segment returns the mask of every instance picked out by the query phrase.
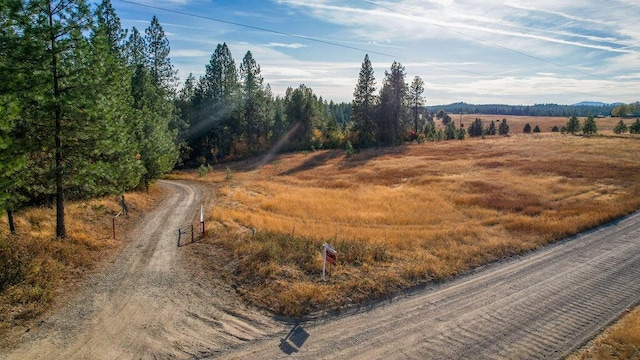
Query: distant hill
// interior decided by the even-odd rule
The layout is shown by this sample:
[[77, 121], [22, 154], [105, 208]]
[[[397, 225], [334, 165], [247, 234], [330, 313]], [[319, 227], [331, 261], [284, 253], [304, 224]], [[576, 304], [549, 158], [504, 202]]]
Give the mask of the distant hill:
[[582, 102], [571, 105], [574, 106], [591, 106], [600, 107], [604, 106], [617, 105], [615, 104], [609, 104], [601, 102], [588, 101], [584, 101]]
[[[427, 111], [434, 113], [443, 110], [450, 114], [461, 114], [459, 113], [472, 114], [503, 115], [536, 116], [556, 116], [569, 117], [575, 115], [581, 117], [590, 115], [599, 116], [597, 115], [607, 116], [611, 115], [611, 111], [619, 104], [607, 104], [595, 102], [585, 102], [573, 105], [544, 104], [528, 105], [515, 105], [493, 104], [479, 105], [461, 102], [445, 105], [428, 106]], [[586, 104], [600, 104], [598, 105], [584, 105]]]

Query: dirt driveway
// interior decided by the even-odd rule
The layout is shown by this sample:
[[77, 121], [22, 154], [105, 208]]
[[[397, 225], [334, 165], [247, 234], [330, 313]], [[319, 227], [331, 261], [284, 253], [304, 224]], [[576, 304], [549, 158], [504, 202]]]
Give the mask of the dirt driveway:
[[640, 300], [640, 213], [525, 256], [490, 265], [471, 274], [346, 314], [296, 326], [277, 322], [259, 312], [241, 306], [223, 285], [217, 286], [194, 275], [176, 244], [177, 228], [191, 223], [210, 190], [204, 184], [162, 182], [172, 193], [159, 207], [143, 219], [132, 234], [134, 240], [114, 263], [90, 279], [76, 299], [31, 332], [23, 345], [9, 354], [0, 354], [1, 359], [152, 359], [227, 358], [250, 359], [299, 358], [320, 359], [438, 359], [525, 359], [560, 358], [590, 338]]
[[168, 187], [170, 195], [152, 212], [143, 218], [130, 236], [134, 239], [115, 262], [89, 280], [76, 299], [31, 332], [23, 345], [10, 354], [0, 355], [9, 359], [133, 359], [200, 358], [235, 344], [262, 337], [276, 330], [275, 323], [267, 317], [231, 301], [226, 290], [205, 284], [201, 285], [198, 278], [193, 277], [184, 268], [189, 266], [182, 257], [182, 249], [177, 247], [177, 229], [192, 223], [210, 190], [201, 184], [161, 181], [162, 186]]

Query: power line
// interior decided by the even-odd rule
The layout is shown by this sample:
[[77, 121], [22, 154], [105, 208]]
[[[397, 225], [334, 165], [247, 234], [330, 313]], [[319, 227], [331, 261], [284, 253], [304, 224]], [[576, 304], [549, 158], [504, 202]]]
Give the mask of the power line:
[[[397, 58], [397, 56], [390, 54], [363, 48], [342, 44], [309, 36], [291, 33], [265, 28], [222, 19], [190, 13], [182, 11], [164, 8], [160, 7], [136, 2], [128, 0], [118, 0], [121, 2], [143, 7], [159, 10], [167, 12], [221, 23], [250, 29], [273, 34], [301, 39], [314, 42], [359, 51], [366, 53], [379, 55], [391, 58]], [[426, 64], [436, 67], [465, 73], [476, 76], [485, 77], [491, 77], [491, 75], [484, 74], [427, 61], [425, 61]]]
[[[590, 73], [561, 64], [511, 48], [485, 40], [476, 36], [472, 35], [435, 23], [430, 23], [433, 25], [454, 33], [479, 41], [485, 44], [490, 45], [505, 50], [527, 57], [562, 68], [580, 73], [585, 75], [609, 81], [610, 79], [594, 74]], [[412, 15], [406, 14], [389, 7], [382, 5], [372, 1], [364, 0], [360, 0], [366, 3], [404, 16], [413, 17]]]
[[[308, 36], [265, 28], [217, 18], [171, 9], [136, 2], [128, 0], [117, 0], [121, 2], [137, 6], [149, 8], [190, 17], [198, 18], [221, 23], [240, 27], [283, 36], [296, 38], [304, 40], [363, 52], [393, 58], [397, 58], [397, 56], [390, 54], [363, 48], [342, 44], [335, 42]], [[541, 61], [557, 66], [582, 73], [589, 76], [598, 77], [605, 80], [610, 80], [605, 78], [578, 70], [521, 52], [513, 49], [489, 42], [479, 38], [441, 26], [442, 27], [458, 34], [472, 38], [479, 41]], [[428, 61], [423, 61], [423, 63], [436, 67], [468, 74], [480, 77], [500, 79], [506, 78], [492, 74], [486, 74], [444, 65], [435, 63]], [[409, 16], [394, 9], [371, 2], [373, 1], [361, 0], [367, 3], [405, 16]], [[597, 97], [604, 97], [600, 95], [584, 93], [572, 91], [566, 91], [574, 94]]]

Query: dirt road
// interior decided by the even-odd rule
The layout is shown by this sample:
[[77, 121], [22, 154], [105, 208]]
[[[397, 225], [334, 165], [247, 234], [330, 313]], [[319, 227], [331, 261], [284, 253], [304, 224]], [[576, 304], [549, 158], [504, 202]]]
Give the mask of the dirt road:
[[23, 346], [8, 354], [0, 354], [0, 358], [17, 359], [65, 359], [232, 358], [243, 359], [306, 358], [371, 359], [480, 358], [495, 359], [560, 358], [585, 341], [640, 300], [640, 213], [526, 256], [490, 265], [471, 274], [348, 314], [294, 327], [274, 321], [235, 302], [223, 285], [215, 286], [194, 276], [176, 243], [177, 228], [190, 223], [208, 191], [203, 185], [174, 182], [162, 182], [172, 193], [155, 211], [144, 218], [133, 233], [134, 239], [115, 263], [90, 280], [77, 299], [32, 331]]
[[198, 279], [191, 276], [183, 269], [189, 266], [182, 257], [181, 248], [177, 247], [177, 229], [191, 223], [209, 191], [205, 186], [192, 183], [162, 182], [170, 190], [170, 194], [156, 210], [144, 217], [131, 235], [133, 240], [120, 257], [102, 272], [91, 279], [75, 300], [31, 332], [23, 346], [8, 354], [0, 354], [0, 358], [17, 359], [134, 359], [199, 358], [241, 342], [261, 337], [276, 330], [275, 323], [265, 316], [226, 299], [232, 298], [224, 290], [208, 284], [201, 286]]
[[270, 359], [288, 357], [308, 359], [558, 359], [597, 333], [627, 309], [640, 301], [640, 213], [630, 217], [528, 255], [489, 266], [470, 275], [349, 315], [319, 323], [285, 329], [278, 335], [225, 352], [219, 357], [240, 359], [261, 358]]

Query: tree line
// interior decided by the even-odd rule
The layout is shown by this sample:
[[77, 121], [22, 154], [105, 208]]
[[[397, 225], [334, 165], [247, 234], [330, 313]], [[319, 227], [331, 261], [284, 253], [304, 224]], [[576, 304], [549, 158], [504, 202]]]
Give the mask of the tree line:
[[542, 116], [569, 117], [573, 115], [584, 117], [589, 115], [616, 116], [617, 111], [613, 111], [621, 106], [617, 104], [593, 105], [569, 105], [547, 104], [523, 105], [487, 104], [480, 105], [459, 102], [454, 104], [430, 106], [428, 110], [432, 112], [436, 112], [442, 110], [450, 114], [484, 114], [501, 115], [524, 116]]
[[110, 194], [120, 194], [129, 189], [144, 188], [174, 167], [179, 155], [178, 131], [181, 127], [173, 101], [175, 89], [176, 73], [169, 59], [169, 45], [161, 26], [155, 16], [143, 34], [135, 28], [130, 31], [124, 30], [109, 0], [104, 0], [93, 9], [83, 0], [5, 0], [0, 3], [0, 146], [2, 150], [0, 176], [0, 206], [7, 211], [11, 222], [13, 210], [32, 204], [56, 204], [56, 237], [66, 237], [64, 203], [66, 199], [82, 199]]

